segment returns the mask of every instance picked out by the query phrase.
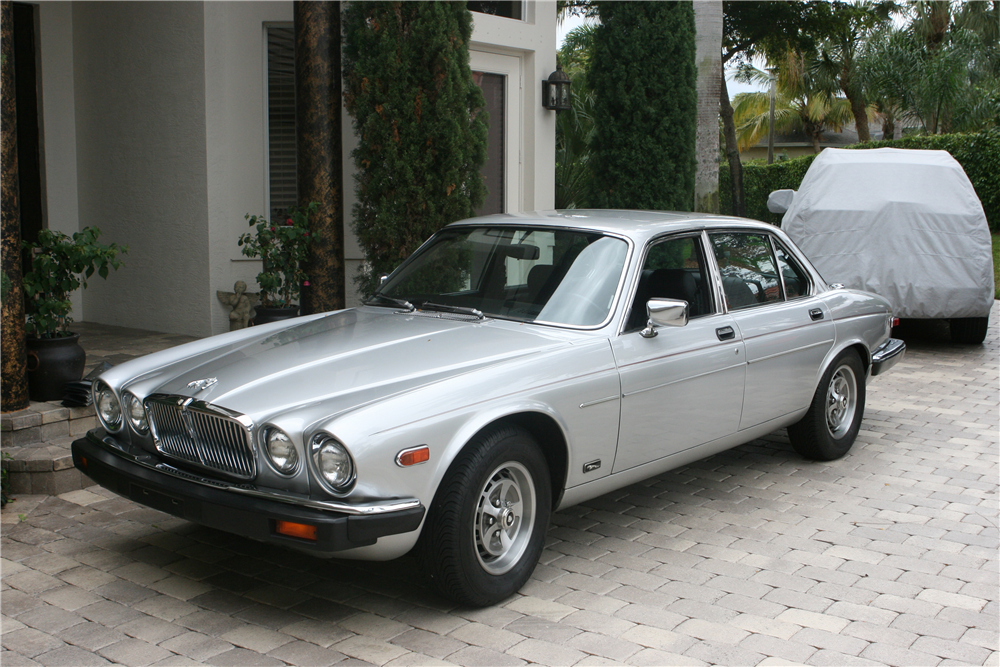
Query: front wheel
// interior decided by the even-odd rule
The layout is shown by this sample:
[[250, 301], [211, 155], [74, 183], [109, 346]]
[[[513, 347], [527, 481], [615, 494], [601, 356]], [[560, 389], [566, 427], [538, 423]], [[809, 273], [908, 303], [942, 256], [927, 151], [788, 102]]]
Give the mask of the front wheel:
[[822, 378], [806, 415], [797, 423], [788, 427], [788, 435], [794, 449], [805, 458], [822, 461], [834, 460], [842, 457], [850, 450], [859, 431], [864, 412], [865, 400], [864, 371], [858, 354], [853, 350], [844, 350], [828, 367]]
[[551, 492], [548, 465], [536, 442], [527, 432], [515, 427], [498, 427], [477, 436], [449, 468], [429, 510], [419, 549], [423, 565], [442, 594], [462, 604], [479, 607], [499, 602], [519, 590], [530, 576], [540, 556], [551, 509]]

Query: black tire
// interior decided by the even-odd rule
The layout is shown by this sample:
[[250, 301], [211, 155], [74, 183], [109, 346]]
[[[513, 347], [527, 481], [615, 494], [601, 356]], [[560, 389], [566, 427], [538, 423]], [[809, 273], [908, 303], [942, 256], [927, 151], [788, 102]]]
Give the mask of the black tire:
[[476, 607], [491, 605], [513, 595], [528, 580], [540, 557], [551, 510], [551, 486], [547, 461], [532, 436], [518, 427], [504, 426], [486, 431], [471, 441], [448, 470], [429, 509], [418, 550], [423, 565], [442, 594], [461, 604]]
[[949, 321], [952, 342], [962, 344], [981, 344], [985, 339], [987, 333], [988, 323], [988, 317], [977, 317], [973, 318], [954, 318]]
[[861, 361], [856, 351], [848, 349], [837, 356], [824, 373], [806, 415], [797, 423], [788, 427], [788, 435], [794, 449], [804, 458], [821, 461], [829, 461], [841, 458], [850, 450], [859, 431], [865, 407], [865, 375]]

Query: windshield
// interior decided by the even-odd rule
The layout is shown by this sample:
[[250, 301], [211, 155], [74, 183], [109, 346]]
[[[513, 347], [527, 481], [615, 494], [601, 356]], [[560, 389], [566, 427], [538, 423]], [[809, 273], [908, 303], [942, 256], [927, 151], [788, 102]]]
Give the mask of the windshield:
[[[598, 233], [559, 229], [500, 227], [460, 227], [440, 232], [389, 279], [378, 292], [381, 296], [408, 302], [417, 308], [438, 309], [442, 306], [480, 311], [489, 317], [577, 326], [596, 326], [605, 321], [610, 313], [626, 259], [628, 246], [623, 240]], [[374, 305], [392, 305], [390, 301], [375, 299]]]

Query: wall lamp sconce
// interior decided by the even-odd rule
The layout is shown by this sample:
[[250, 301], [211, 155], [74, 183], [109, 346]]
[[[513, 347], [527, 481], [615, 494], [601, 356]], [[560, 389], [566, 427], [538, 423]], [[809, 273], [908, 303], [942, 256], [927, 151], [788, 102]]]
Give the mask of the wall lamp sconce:
[[546, 79], [542, 81], [542, 99], [544, 108], [557, 111], [567, 110], [571, 109], [571, 82], [569, 77], [563, 72], [561, 64], [557, 64], [557, 69]]

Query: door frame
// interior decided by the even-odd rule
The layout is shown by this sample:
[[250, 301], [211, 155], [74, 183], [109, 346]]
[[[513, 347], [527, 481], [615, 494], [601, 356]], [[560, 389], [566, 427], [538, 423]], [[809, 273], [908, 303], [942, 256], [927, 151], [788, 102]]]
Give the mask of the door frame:
[[521, 152], [522, 130], [521, 126], [522, 110], [521, 92], [522, 86], [522, 58], [518, 56], [498, 54], [470, 49], [470, 66], [473, 71], [504, 75], [505, 79], [504, 128], [504, 192], [503, 202], [505, 214], [523, 211], [523, 171], [521, 161]]

